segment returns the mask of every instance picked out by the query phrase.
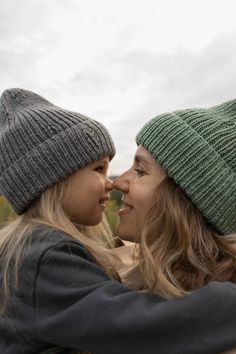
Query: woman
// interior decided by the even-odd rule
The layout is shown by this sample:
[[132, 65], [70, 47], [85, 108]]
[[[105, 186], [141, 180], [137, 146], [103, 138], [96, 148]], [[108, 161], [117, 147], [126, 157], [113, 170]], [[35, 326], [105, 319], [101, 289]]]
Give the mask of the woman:
[[202, 287], [212, 281], [229, 281], [236, 282], [236, 99], [217, 106], [205, 109], [188, 109], [160, 115], [148, 122], [137, 135], [138, 148], [135, 155], [133, 166], [115, 181], [114, 187], [123, 192], [123, 206], [120, 211], [120, 221], [117, 227], [118, 234], [122, 239], [138, 242], [140, 246], [139, 265], [123, 277], [127, 285], [153, 292], [169, 299], [182, 296]]
[[[18, 215], [17, 219], [0, 230], [0, 352], [10, 354], [91, 352], [97, 354], [182, 353], [214, 353], [236, 346], [236, 286], [230, 283], [226, 284], [213, 283], [183, 299], [169, 302], [158, 296], [145, 295], [129, 289], [118, 282], [116, 271], [110, 257], [114, 243], [105, 233], [104, 227], [101, 233], [97, 226], [102, 220], [104, 205], [111, 187], [111, 182], [107, 177], [108, 164], [115, 152], [111, 137], [103, 125], [78, 113], [66, 110], [54, 105], [35, 93], [22, 89], [10, 89], [3, 93], [0, 100], [0, 189]], [[228, 336], [222, 336], [222, 332], [227, 331]], [[194, 343], [199, 342], [198, 348]]]

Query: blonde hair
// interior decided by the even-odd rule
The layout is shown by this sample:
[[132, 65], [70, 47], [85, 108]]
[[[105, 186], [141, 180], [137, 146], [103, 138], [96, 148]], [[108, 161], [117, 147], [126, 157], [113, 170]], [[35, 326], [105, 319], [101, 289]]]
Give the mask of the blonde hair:
[[66, 215], [62, 207], [64, 197], [68, 190], [68, 186], [70, 182], [70, 176], [42, 193], [40, 197], [35, 201], [25, 213], [19, 216], [13, 221], [0, 230], [0, 263], [2, 274], [2, 288], [0, 298], [0, 314], [3, 314], [11, 299], [12, 293], [17, 289], [18, 279], [18, 275], [24, 252], [30, 244], [32, 231], [37, 225], [43, 225], [61, 230], [68, 234], [75, 239], [81, 242], [91, 254], [97, 264], [101, 266], [108, 276], [117, 279], [118, 277], [113, 266], [111, 249], [115, 246], [115, 240], [112, 235], [105, 217], [99, 225], [95, 226], [87, 227], [73, 224]]
[[140, 257], [139, 264], [142, 280], [142, 288], [147, 291], [157, 293], [169, 299], [181, 296], [212, 281], [231, 281], [236, 282], [236, 234], [230, 235], [221, 235], [211, 226], [207, 224], [201, 213], [193, 204], [185, 194], [174, 182], [169, 176], [158, 187], [155, 194], [155, 200], [146, 217], [145, 224], [140, 232]]

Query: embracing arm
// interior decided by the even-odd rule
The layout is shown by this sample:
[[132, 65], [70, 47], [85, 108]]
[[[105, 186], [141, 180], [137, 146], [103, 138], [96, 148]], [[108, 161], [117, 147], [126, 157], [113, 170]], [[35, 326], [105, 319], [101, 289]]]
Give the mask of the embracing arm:
[[76, 242], [63, 242], [58, 245], [48, 249], [41, 258], [36, 281], [35, 294], [35, 329], [39, 339], [58, 345], [98, 354], [119, 354], [125, 352], [131, 354], [147, 353], [152, 354], [161, 353], [182, 354], [197, 353], [206, 354], [219, 353], [236, 345], [236, 285], [229, 283], [212, 283], [186, 297], [171, 301], [167, 301], [157, 296], [143, 294], [129, 289], [117, 282], [110, 280], [100, 268], [92, 262], [86, 250]]

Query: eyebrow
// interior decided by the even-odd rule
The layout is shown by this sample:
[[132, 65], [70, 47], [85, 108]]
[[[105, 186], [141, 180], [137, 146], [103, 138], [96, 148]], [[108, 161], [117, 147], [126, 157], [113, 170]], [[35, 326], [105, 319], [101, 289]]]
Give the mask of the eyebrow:
[[94, 161], [97, 162], [104, 163], [105, 165], [109, 165], [109, 161], [108, 161], [104, 159], [99, 159], [101, 160]]
[[143, 163], [147, 168], [149, 165], [149, 164], [146, 158], [140, 154], [136, 154], [134, 157], [134, 161], [137, 163]]

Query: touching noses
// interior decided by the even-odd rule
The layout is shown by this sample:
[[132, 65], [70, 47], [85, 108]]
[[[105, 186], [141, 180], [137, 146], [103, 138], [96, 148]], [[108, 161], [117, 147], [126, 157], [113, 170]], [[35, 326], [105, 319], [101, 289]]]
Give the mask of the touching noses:
[[113, 184], [113, 188], [114, 188], [124, 193], [128, 192], [129, 187], [128, 176], [127, 172], [129, 171], [127, 171], [121, 175], [114, 180]]
[[113, 188], [113, 181], [107, 177], [105, 184], [105, 187], [108, 192], [110, 192]]

